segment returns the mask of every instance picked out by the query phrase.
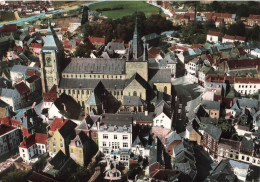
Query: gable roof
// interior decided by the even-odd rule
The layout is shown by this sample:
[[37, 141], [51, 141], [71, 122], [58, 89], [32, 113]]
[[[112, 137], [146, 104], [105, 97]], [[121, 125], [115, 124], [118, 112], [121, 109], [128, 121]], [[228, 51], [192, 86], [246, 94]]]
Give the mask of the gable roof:
[[61, 128], [68, 120], [68, 119], [57, 118], [57, 116], [53, 121], [51, 127], [50, 126], [50, 131], [54, 131]]
[[23, 148], [27, 148], [27, 149], [31, 147], [33, 145], [37, 143], [42, 144], [47, 144], [47, 140], [48, 136], [47, 134], [37, 133], [33, 133], [35, 134], [31, 135], [22, 142], [19, 147]]
[[208, 125], [205, 130], [205, 132], [209, 134], [211, 136], [217, 140], [219, 140], [221, 136], [222, 132], [222, 129], [213, 125]]
[[212, 109], [216, 110], [220, 110], [220, 102], [216, 101], [210, 101], [204, 100], [202, 101], [202, 105], [205, 109], [209, 109], [212, 110]]
[[171, 109], [168, 104], [164, 103], [166, 102], [161, 102], [163, 103], [161, 104], [154, 110], [156, 110], [155, 113], [156, 111], [156, 116], [154, 117], [156, 117], [162, 113], [164, 113], [167, 117], [171, 119]]
[[26, 93], [30, 91], [29, 87], [23, 82], [21, 82], [17, 84], [16, 83], [15, 87], [18, 91], [21, 95], [22, 94]]
[[1, 136], [11, 131], [17, 129], [15, 127], [4, 124], [0, 124], [0, 136]]
[[127, 87], [129, 85], [135, 80], [144, 88], [146, 89], [147, 87], [147, 82], [137, 73], [135, 73], [130, 79], [126, 81], [125, 87]]
[[208, 35], [215, 36], [220, 36], [221, 34], [221, 32], [214, 31], [210, 31], [209, 30]]

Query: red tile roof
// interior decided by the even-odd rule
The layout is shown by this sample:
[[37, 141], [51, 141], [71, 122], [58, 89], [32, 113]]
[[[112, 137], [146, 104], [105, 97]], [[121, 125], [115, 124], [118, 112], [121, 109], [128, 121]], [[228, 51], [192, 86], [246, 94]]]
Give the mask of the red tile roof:
[[260, 15], [254, 15], [250, 14], [250, 17], [249, 15], [248, 19], [259, 20], [260, 20]]
[[0, 136], [1, 136], [17, 128], [15, 128], [15, 127], [3, 124], [1, 124], [0, 127]]
[[19, 147], [24, 148], [28, 148], [37, 143], [42, 144], [47, 144], [47, 140], [48, 136], [47, 134], [37, 133], [35, 133], [31, 135], [21, 143]]
[[209, 30], [208, 35], [215, 36], [220, 36], [221, 34], [221, 32], [214, 31], [210, 31]]
[[204, 46], [201, 44], [194, 44], [189, 48], [194, 49], [202, 48]]
[[240, 55], [246, 55], [247, 54], [243, 48], [241, 47], [242, 48], [237, 48]]
[[4, 26], [0, 28], [0, 32], [3, 32], [1, 33], [6, 32], [16, 32], [17, 31], [17, 27], [16, 24], [10, 24], [8, 25], [4, 25]]
[[161, 51], [155, 47], [151, 47], [150, 49], [149, 47], [148, 54], [148, 58], [151, 59], [156, 58], [159, 54], [160, 56]]
[[21, 47], [15, 46], [14, 45], [13, 50], [16, 50], [19, 54], [23, 52], [23, 48]]
[[235, 83], [251, 84], [260, 84], [260, 79], [259, 78], [245, 77], [236, 77], [235, 79]]
[[53, 85], [53, 86], [49, 92], [48, 93], [44, 93], [44, 101], [47, 102], [54, 102], [57, 98], [57, 89], [56, 85]]
[[79, 43], [83, 40], [79, 38], [75, 38], [75, 42], [76, 40], [77, 44], [81, 44]]
[[178, 49], [185, 51], [189, 49], [186, 47], [181, 46], [177, 45], [175, 46], [170, 48], [171, 51], [173, 51], [177, 49]]
[[40, 79], [40, 77], [36, 75], [34, 75], [29, 78], [25, 80], [29, 83], [31, 83]]
[[228, 66], [230, 70], [245, 68], [255, 68], [260, 65], [260, 58], [256, 59], [251, 59], [235, 60], [231, 60], [227, 61]]
[[16, 83], [15, 87], [21, 95], [22, 94], [23, 94], [30, 91], [30, 90], [27, 85], [23, 82], [21, 82], [17, 84]]
[[67, 26], [66, 28], [62, 28], [61, 31], [68, 31], [68, 30]]
[[37, 48], [42, 48], [44, 46], [40, 43], [32, 43], [31, 42], [30, 47]]
[[93, 44], [105, 44], [105, 38], [101, 37], [88, 37], [89, 41]]
[[221, 75], [217, 75], [213, 74], [215, 75], [208, 75], [206, 78], [206, 82], [222, 83], [226, 83], [228, 82], [229, 84], [233, 84], [234, 82], [234, 78], [231, 76]]
[[38, 70], [32, 69], [27, 69], [26, 74], [26, 76], [30, 77], [34, 75], [38, 75], [36, 76], [40, 77], [40, 72], [36, 71]]
[[246, 39], [246, 37], [238, 36], [234, 36], [226, 35], [222, 38], [225, 39], [234, 40], [245, 41]]
[[18, 125], [22, 126], [23, 124], [21, 122], [11, 118], [7, 116], [4, 118], [0, 118], [0, 123], [3, 124], [11, 126], [15, 126]]
[[55, 118], [51, 126], [50, 131], [56, 131], [56, 130], [61, 128], [68, 120], [69, 119], [62, 120], [64, 119], [59, 118]]

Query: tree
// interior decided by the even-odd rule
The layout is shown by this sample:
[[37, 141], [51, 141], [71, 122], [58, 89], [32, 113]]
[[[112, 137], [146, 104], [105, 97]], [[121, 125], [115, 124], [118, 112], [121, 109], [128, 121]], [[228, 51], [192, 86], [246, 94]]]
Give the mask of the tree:
[[86, 5], [83, 9], [82, 17], [81, 24], [82, 25], [88, 22], [88, 13], [89, 9]]
[[94, 48], [93, 45], [89, 42], [84, 43], [86, 44], [79, 44], [76, 49], [75, 56], [78, 57], [90, 57], [91, 50], [95, 49]]
[[22, 182], [27, 181], [27, 180], [29, 173], [30, 172], [20, 171], [22, 170], [18, 170], [14, 169], [16, 170], [10, 172], [5, 175], [2, 179], [3, 182]]

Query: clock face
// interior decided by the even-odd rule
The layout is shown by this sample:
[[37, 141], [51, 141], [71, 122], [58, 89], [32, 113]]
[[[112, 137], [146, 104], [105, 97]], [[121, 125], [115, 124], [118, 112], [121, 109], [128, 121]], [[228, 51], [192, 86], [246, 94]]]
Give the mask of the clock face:
[[50, 65], [51, 59], [52, 58], [48, 57], [46, 59], [46, 63], [49, 67]]

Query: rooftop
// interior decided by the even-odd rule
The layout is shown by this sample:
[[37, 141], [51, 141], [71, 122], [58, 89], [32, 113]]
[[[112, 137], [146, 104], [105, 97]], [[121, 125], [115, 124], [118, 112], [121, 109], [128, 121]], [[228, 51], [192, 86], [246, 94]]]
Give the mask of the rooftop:
[[48, 136], [47, 134], [37, 133], [33, 133], [35, 134], [31, 135], [22, 142], [19, 147], [23, 148], [27, 148], [27, 149], [31, 147], [32, 146], [37, 143], [40, 144], [47, 144], [47, 140]]

